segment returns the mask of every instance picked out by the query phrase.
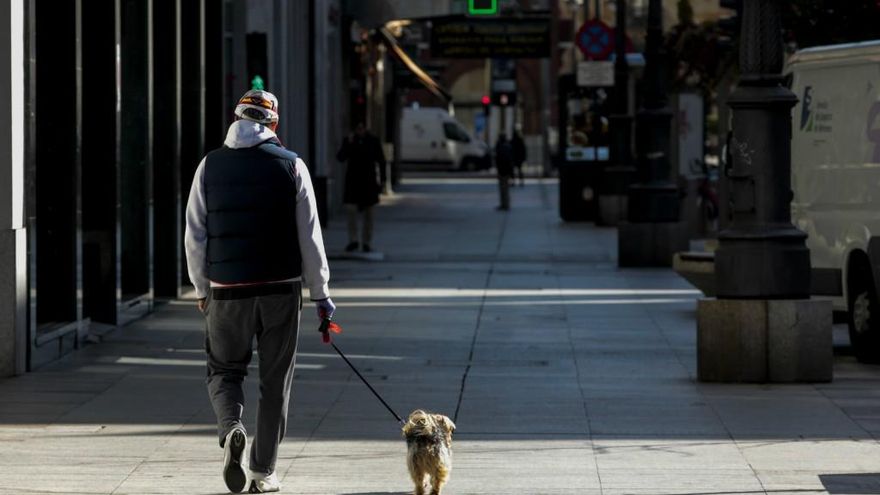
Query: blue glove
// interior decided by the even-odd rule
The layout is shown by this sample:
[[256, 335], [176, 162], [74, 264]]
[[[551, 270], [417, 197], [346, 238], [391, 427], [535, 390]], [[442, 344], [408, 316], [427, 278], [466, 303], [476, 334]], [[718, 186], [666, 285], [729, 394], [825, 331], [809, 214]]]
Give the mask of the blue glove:
[[315, 301], [317, 313], [319, 319], [332, 318], [335, 312], [336, 306], [330, 298]]

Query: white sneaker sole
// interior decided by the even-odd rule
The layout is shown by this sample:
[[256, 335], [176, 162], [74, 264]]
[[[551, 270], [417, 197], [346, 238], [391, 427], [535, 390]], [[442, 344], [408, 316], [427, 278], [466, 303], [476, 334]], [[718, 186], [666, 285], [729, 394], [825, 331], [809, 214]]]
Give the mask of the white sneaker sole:
[[253, 494], [262, 493], [276, 492], [280, 491], [280, 487], [273, 487], [263, 490], [258, 487], [258, 483], [255, 479], [250, 483], [249, 493]]
[[240, 493], [245, 489], [247, 481], [246, 474], [241, 462], [246, 446], [247, 438], [241, 430], [237, 430], [228, 438], [226, 447], [229, 453], [223, 471], [224, 480], [228, 489], [234, 493]]

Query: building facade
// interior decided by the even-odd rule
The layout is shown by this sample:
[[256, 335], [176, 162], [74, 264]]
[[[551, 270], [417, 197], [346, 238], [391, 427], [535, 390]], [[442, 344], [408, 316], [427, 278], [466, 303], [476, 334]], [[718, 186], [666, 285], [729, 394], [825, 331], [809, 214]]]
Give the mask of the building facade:
[[188, 289], [183, 248], [183, 211], [195, 168], [205, 153], [221, 145], [237, 98], [261, 79], [264, 88], [277, 94], [281, 104], [280, 139], [308, 162], [323, 205], [332, 204], [333, 153], [340, 140], [346, 108], [330, 108], [346, 94], [341, 71], [343, 10], [340, 0], [10, 0], [0, 10], [0, 196], [0, 377], [22, 373], [52, 360], [111, 329], [148, 313], [158, 301], [182, 296]]

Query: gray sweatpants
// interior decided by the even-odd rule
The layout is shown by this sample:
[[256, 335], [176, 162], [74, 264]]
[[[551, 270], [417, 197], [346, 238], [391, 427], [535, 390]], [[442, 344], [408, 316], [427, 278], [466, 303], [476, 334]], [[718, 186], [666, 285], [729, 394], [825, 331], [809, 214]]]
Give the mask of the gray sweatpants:
[[256, 336], [259, 362], [260, 396], [257, 414], [257, 433], [252, 438], [250, 469], [268, 474], [274, 471], [279, 445], [285, 434], [287, 413], [293, 376], [301, 307], [301, 284], [296, 282], [289, 293], [230, 299], [224, 298], [238, 289], [212, 290], [205, 313], [207, 321], [206, 349], [207, 355], [207, 386], [211, 402], [217, 418], [221, 447], [229, 431], [236, 426], [241, 426], [244, 403], [243, 383], [252, 355], [252, 340]]

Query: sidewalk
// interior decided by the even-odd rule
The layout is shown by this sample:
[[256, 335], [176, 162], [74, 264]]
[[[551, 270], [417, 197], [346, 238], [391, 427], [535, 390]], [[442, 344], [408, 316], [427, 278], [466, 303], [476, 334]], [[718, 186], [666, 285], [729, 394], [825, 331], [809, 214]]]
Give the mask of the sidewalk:
[[[615, 230], [559, 223], [554, 181], [512, 189], [513, 210], [496, 213], [496, 186], [491, 180], [450, 177], [443, 179], [411, 179], [378, 211], [375, 248], [385, 252], [385, 262], [331, 261], [333, 297], [339, 307], [337, 319], [346, 331], [336, 341], [402, 416], [419, 407], [457, 417], [453, 472], [445, 494], [880, 494], [880, 368], [860, 365], [847, 355], [836, 357], [834, 384], [811, 386], [708, 386], [695, 383], [695, 301], [700, 295], [670, 270], [617, 270]], [[191, 301], [178, 301], [47, 368], [0, 383], [0, 493], [150, 493], [225, 494], [213, 417], [204, 386], [203, 321]], [[413, 493], [405, 465], [405, 445], [395, 421], [317, 335], [313, 307], [305, 307], [288, 433], [277, 467], [288, 494], [392, 495]], [[328, 250], [337, 255], [347, 241], [342, 218], [327, 232]], [[257, 388], [253, 379], [248, 384], [247, 426], [253, 430]]]

